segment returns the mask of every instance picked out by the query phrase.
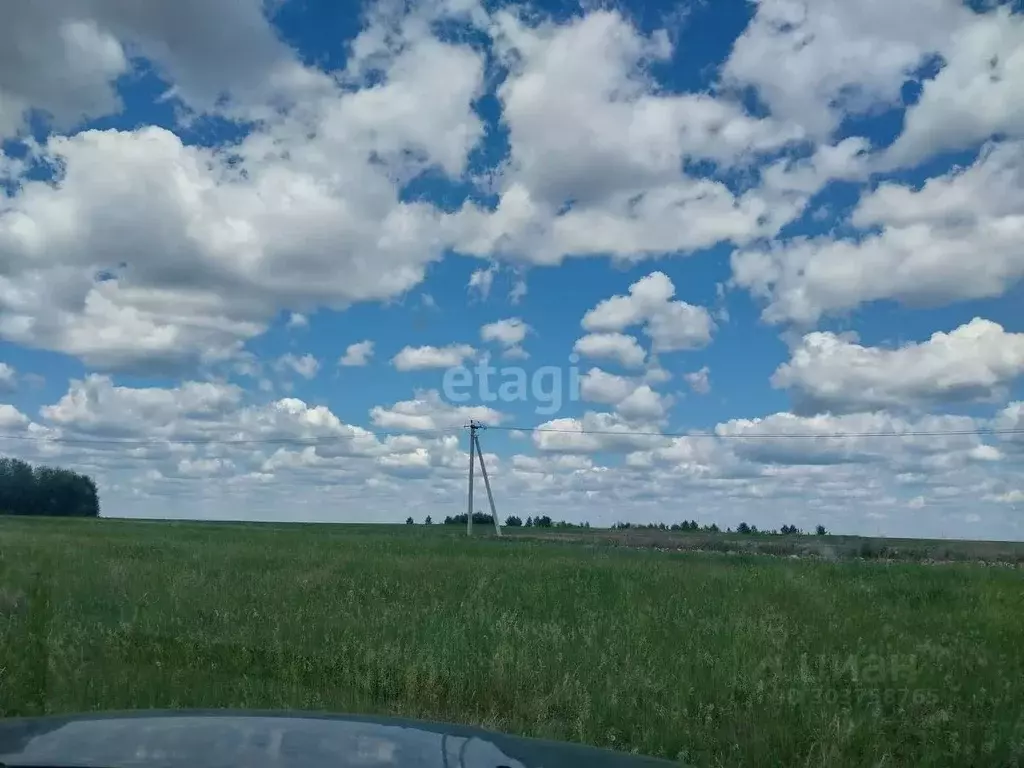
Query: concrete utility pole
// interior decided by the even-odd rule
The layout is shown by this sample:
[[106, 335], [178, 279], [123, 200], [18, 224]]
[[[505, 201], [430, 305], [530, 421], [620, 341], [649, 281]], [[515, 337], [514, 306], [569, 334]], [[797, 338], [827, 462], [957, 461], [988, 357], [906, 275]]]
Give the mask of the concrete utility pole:
[[470, 433], [470, 454], [467, 523], [467, 535], [472, 536], [473, 506], [474, 462], [474, 453], [479, 462], [481, 473], [484, 481], [495, 530], [498, 536], [502, 535], [501, 529], [485, 464], [483, 451], [479, 443], [478, 431], [487, 428], [483, 425], [471, 420], [468, 426]]
[[477, 427], [475, 422], [471, 421], [469, 425], [470, 433], [469, 475], [467, 518], [467, 535], [472, 536], [473, 508], [474, 474], [474, 455], [476, 447], [476, 431]]

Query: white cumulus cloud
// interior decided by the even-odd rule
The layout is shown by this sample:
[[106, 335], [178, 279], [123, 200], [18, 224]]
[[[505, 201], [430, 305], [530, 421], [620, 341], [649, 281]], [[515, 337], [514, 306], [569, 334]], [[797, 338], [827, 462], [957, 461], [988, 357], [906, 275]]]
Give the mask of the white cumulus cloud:
[[523, 342], [532, 329], [520, 318], [508, 318], [484, 325], [481, 329], [481, 339], [486, 342], [495, 342], [501, 344], [504, 348], [503, 353], [506, 357], [523, 358], [528, 356], [522, 346]]
[[300, 313], [290, 313], [289, 318], [286, 324], [288, 328], [306, 328], [309, 324], [309, 320], [307, 316]]
[[637, 325], [643, 325], [645, 334], [651, 338], [654, 353], [702, 348], [710, 343], [716, 325], [706, 308], [673, 299], [676, 287], [663, 272], [653, 272], [630, 286], [628, 294], [614, 296], [601, 302], [584, 316], [582, 323], [584, 329], [593, 332], [618, 332]]
[[464, 344], [454, 344], [443, 347], [426, 346], [416, 347], [404, 347], [392, 360], [392, 364], [398, 371], [407, 371], [429, 369], [439, 369], [455, 367], [461, 365], [469, 358], [476, 354], [476, 350], [472, 346]]
[[463, 427], [471, 420], [492, 425], [500, 424], [505, 418], [503, 414], [487, 406], [455, 406], [443, 400], [436, 389], [416, 393], [414, 399], [396, 403], [389, 407], [375, 406], [370, 413], [373, 424], [381, 429], [417, 432], [429, 432]]
[[689, 175], [682, 170], [686, 159], [710, 159], [726, 167], [747, 162], [760, 154], [773, 152], [803, 138], [803, 130], [795, 124], [748, 116], [739, 101], [695, 93], [671, 93], [643, 75], [646, 63], [667, 61], [673, 53], [670, 38], [664, 29], [645, 35], [616, 10], [594, 10], [562, 24], [501, 9], [494, 14], [491, 29], [496, 54], [510, 71], [496, 91], [509, 132], [510, 158], [495, 181], [499, 199], [493, 211], [467, 202], [450, 221], [454, 242], [461, 251], [483, 257], [503, 256], [532, 263], [556, 264], [569, 254], [610, 254], [626, 262], [706, 247], [722, 241], [744, 242], [773, 233], [803, 210], [808, 195], [776, 187], [735, 192], [719, 181]]
[[905, 0], [895, 5], [884, 0], [865, 0], [853, 3], [842, 0], [818, 0], [806, 3], [789, 0], [759, 0], [752, 21], [735, 42], [723, 69], [726, 84], [752, 85], [775, 117], [792, 121], [818, 137], [828, 137], [848, 114], [866, 114], [881, 105], [897, 105], [902, 85], [929, 57], [946, 51], [954, 33], [971, 19], [972, 13], [958, 0]]
[[695, 393], [700, 394], [707, 394], [711, 391], [711, 387], [709, 377], [710, 370], [708, 366], [704, 366], [697, 371], [686, 373], [683, 378]]
[[320, 363], [314, 355], [307, 353], [301, 356], [297, 356], [291, 353], [287, 353], [279, 358], [276, 362], [275, 367], [280, 371], [289, 370], [308, 380], [315, 378], [320, 368]]
[[16, 388], [18, 376], [14, 367], [6, 363], [0, 362], [0, 392], [11, 392]]
[[345, 352], [338, 361], [339, 365], [347, 367], [359, 367], [366, 366], [373, 355], [375, 345], [373, 341], [369, 340], [354, 343], [348, 346]]
[[[989, 145], [971, 166], [931, 178], [919, 188], [889, 181], [862, 197], [852, 215], [851, 224], [866, 231], [857, 238], [799, 238], [756, 249], [736, 251], [732, 257], [733, 282], [768, 301], [762, 316], [772, 322], [813, 323], [824, 315], [843, 313], [865, 303], [886, 299], [897, 300], [913, 306], [1000, 296], [1024, 277], [1024, 250], [1018, 247], [1024, 232], [1024, 141]], [[984, 269], [978, 266], [979, 255], [984, 254]]]
[[908, 344], [894, 349], [866, 347], [828, 332], [816, 332], [805, 335], [792, 351], [790, 360], [779, 367], [772, 377], [773, 386], [790, 390], [809, 409], [842, 412], [942, 403], [995, 397], [1003, 392], [1012, 381], [1024, 374], [1024, 334], [1007, 333], [998, 323], [976, 318], [948, 333], [936, 332], [925, 342]]
[[620, 333], [590, 333], [577, 340], [574, 345], [574, 352], [585, 357], [615, 360], [627, 368], [635, 368], [643, 366], [646, 358], [646, 353], [635, 337]]
[[988, 13], [978, 15], [956, 30], [943, 53], [946, 62], [935, 78], [924, 83], [920, 99], [908, 109], [904, 121], [904, 130], [885, 154], [884, 162], [888, 165], [910, 165], [943, 150], [966, 148], [1000, 134], [1012, 138], [1024, 138], [1024, 19], [1004, 5]]

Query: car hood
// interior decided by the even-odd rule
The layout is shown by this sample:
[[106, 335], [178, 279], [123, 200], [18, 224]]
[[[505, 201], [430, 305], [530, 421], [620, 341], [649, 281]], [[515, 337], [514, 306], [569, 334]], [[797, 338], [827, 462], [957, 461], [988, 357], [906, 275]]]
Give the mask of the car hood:
[[0, 765], [90, 768], [329, 768], [578, 768], [664, 768], [677, 763], [572, 744], [511, 736], [471, 727], [392, 718], [312, 714], [304, 712], [200, 711], [179, 710], [0, 719]]

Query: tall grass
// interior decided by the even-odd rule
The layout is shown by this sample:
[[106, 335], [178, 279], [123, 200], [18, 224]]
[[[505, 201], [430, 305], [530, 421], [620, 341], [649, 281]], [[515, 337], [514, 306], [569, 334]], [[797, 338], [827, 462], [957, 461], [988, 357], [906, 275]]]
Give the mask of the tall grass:
[[258, 526], [76, 521], [1, 520], [0, 525], [0, 714], [21, 715], [111, 709], [183, 707], [285, 708], [398, 715], [459, 723], [675, 758], [700, 766], [821, 765], [1017, 765], [1024, 754], [1024, 584], [1018, 571], [961, 565], [932, 568], [910, 564], [839, 563], [644, 551], [462, 536], [438, 527]]

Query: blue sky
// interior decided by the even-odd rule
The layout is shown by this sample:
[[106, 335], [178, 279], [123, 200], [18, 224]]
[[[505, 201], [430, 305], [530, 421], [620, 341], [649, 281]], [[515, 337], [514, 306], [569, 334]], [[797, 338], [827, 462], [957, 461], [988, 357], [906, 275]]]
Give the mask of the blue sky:
[[[6, 11], [0, 45], [27, 40], [0, 70], [0, 450], [29, 460], [74, 466], [98, 478], [105, 515], [355, 521], [439, 518], [464, 508], [467, 420], [490, 424], [484, 441], [502, 509], [606, 525], [620, 520], [815, 525], [850, 533], [1006, 538], [1023, 536], [1024, 316], [1024, 18], [1013, 4], [840, 2], [606, 3], [370, 2], [357, 14], [320, 0], [187, 2], [172, 15], [97, 1], [87, 14], [62, 0], [46, 0], [28, 10]], [[543, 390], [517, 398], [455, 397], [446, 380], [483, 360], [497, 367], [495, 378], [561, 376], [558, 408], [547, 408]]]

